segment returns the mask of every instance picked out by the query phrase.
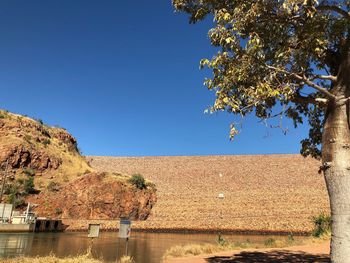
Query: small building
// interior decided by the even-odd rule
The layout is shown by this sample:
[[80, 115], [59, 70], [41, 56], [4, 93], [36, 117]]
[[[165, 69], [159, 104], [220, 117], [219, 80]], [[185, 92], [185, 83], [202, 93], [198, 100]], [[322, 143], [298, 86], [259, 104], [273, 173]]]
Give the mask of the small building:
[[30, 211], [31, 206], [28, 204], [26, 211], [22, 213], [19, 211], [14, 211], [12, 204], [0, 204], [0, 232], [50, 232], [63, 231], [64, 229], [63, 225], [61, 220], [55, 220], [48, 218], [38, 218], [34, 213]]
[[12, 216], [13, 210], [13, 206], [12, 204], [0, 203], [0, 217], [1, 223], [6, 223], [10, 221]]

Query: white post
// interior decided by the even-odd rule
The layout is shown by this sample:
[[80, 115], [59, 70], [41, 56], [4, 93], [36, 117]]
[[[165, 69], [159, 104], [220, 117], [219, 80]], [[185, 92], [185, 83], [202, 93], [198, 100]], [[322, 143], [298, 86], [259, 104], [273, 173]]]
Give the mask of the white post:
[[30, 207], [30, 203], [28, 203], [26, 212], [25, 223], [28, 223], [28, 216]]

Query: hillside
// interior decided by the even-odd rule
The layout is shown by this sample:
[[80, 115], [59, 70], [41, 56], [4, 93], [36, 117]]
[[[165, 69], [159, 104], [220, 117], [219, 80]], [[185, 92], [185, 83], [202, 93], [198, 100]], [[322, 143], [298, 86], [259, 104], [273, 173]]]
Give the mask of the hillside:
[[[76, 139], [63, 128], [56, 128], [45, 125], [41, 120], [37, 120], [0, 110], [0, 159], [1, 175], [7, 170], [7, 176], [4, 191], [4, 201], [14, 204], [17, 209], [24, 209], [28, 202], [34, 204], [35, 210], [39, 216], [46, 216], [58, 218], [66, 217], [72, 219], [92, 219], [96, 218], [115, 219], [124, 216], [144, 220], [148, 217], [156, 200], [155, 185], [150, 182], [146, 183], [145, 189], [139, 189], [131, 183], [129, 175], [118, 173], [107, 173], [94, 171], [79, 152]], [[5, 177], [0, 176], [1, 186]]]
[[[137, 157], [133, 158], [121, 157], [88, 157], [89, 162], [95, 170], [116, 171], [129, 174], [140, 173], [154, 182], [157, 186], [158, 200], [148, 220], [144, 222], [139, 222], [134, 225], [135, 228], [158, 231], [190, 230], [213, 231], [220, 229], [231, 231], [276, 232], [307, 232], [312, 230], [313, 226], [311, 218], [323, 212], [329, 213], [328, 198], [323, 176], [317, 173], [319, 166], [318, 161], [296, 155], [258, 155], [254, 156], [213, 156], [193, 157], [189, 156], [177, 157]], [[219, 193], [224, 193], [224, 199], [218, 199]]]
[[79, 153], [76, 139], [72, 136], [63, 128], [53, 128], [46, 125], [40, 120], [36, 120], [23, 116], [4, 111], [0, 111], [0, 163], [5, 170], [7, 161], [8, 161], [8, 169], [13, 176], [23, 174], [36, 175], [37, 188], [40, 190], [45, 188], [52, 178], [59, 183], [65, 182], [84, 174], [91, 172], [93, 170]]

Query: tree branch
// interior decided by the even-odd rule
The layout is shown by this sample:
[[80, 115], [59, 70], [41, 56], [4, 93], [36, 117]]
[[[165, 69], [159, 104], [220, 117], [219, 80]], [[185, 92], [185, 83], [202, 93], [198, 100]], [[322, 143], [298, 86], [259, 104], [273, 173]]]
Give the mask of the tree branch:
[[328, 97], [335, 100], [336, 98], [336, 96], [328, 91], [328, 90], [320, 86], [313, 82], [305, 76], [300, 76], [300, 75], [295, 73], [289, 72], [283, 69], [271, 66], [265, 64], [266, 67], [272, 70], [278, 71], [291, 76], [295, 79], [300, 81], [315, 89]]
[[341, 15], [345, 18], [349, 20], [350, 20], [350, 13], [337, 6], [331, 5], [321, 5], [316, 7], [317, 10], [326, 11], [332, 11], [337, 13]]
[[299, 95], [301, 94], [296, 94], [296, 95], [292, 97], [291, 101], [295, 103], [308, 104], [312, 104], [321, 106], [325, 106], [327, 104], [328, 100], [325, 98], [316, 98], [308, 96], [307, 97], [303, 96]]
[[337, 77], [332, 75], [312, 75], [312, 79], [321, 79], [326, 80], [337, 81]]

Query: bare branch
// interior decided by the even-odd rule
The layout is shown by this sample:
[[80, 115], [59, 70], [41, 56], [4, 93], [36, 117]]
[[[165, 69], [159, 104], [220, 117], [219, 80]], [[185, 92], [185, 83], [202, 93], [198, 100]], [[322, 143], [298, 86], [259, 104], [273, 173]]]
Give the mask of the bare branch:
[[336, 80], [337, 82], [337, 77], [332, 75], [312, 75], [312, 79], [317, 79], [330, 80], [335, 82]]
[[316, 7], [317, 10], [326, 11], [331, 11], [335, 12], [339, 14], [345, 18], [349, 20], [350, 20], [350, 13], [337, 6], [331, 5], [321, 5]]
[[308, 104], [312, 104], [320, 106], [324, 106], [327, 105], [328, 101], [326, 98], [316, 98], [308, 96], [307, 97], [303, 96], [299, 95], [301, 94], [296, 94], [296, 95], [292, 97], [291, 101], [295, 103]]
[[324, 98], [315, 98], [315, 101], [320, 103], [323, 104], [327, 104], [328, 100]]
[[299, 76], [301, 75], [291, 72], [289, 72], [283, 69], [267, 65], [264, 65], [268, 68], [272, 70], [281, 72], [285, 74], [289, 75], [295, 79], [300, 81], [304, 83], [322, 93], [328, 97], [335, 100], [336, 98], [336, 96], [331, 93], [326, 89], [320, 86], [313, 82], [309, 79], [304, 76]]
[[313, 88], [322, 93], [330, 98], [335, 99], [336, 99], [336, 96], [331, 93], [326, 89], [320, 86], [308, 79], [304, 76], [301, 76], [297, 74], [293, 73], [292, 72], [291, 76], [302, 81], [308, 85], [309, 86]]

